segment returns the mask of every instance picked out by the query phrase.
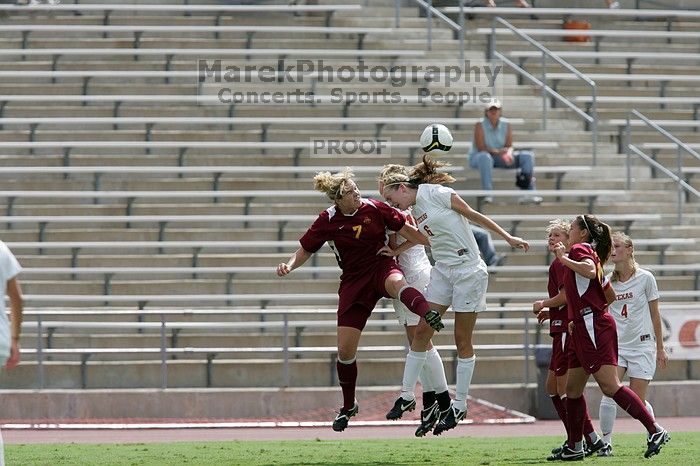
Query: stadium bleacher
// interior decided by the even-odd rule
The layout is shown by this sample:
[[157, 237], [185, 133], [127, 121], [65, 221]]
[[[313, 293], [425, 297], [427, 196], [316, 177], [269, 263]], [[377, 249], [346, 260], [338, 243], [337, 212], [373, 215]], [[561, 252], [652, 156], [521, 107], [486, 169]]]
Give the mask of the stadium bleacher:
[[[416, 79], [402, 85], [403, 102], [357, 102], [332, 98], [331, 88], [371, 92], [392, 88], [390, 81], [333, 85], [310, 76], [304, 82], [240, 83], [241, 91], [315, 91], [314, 103], [200, 105], [194, 59], [218, 56], [243, 67], [313, 57], [356, 71], [361, 56], [369, 64], [420, 65], [424, 59], [449, 63], [459, 49], [452, 31], [436, 20], [432, 29], [432, 51], [424, 50], [428, 32], [414, 5], [401, 8], [401, 27], [394, 26], [394, 1], [349, 1], [295, 6], [131, 5], [83, 4], [19, 8], [1, 4], [0, 37], [8, 43], [0, 52], [0, 198], [2, 238], [27, 269], [20, 281], [27, 298], [22, 366], [0, 378], [2, 389], [170, 388], [319, 386], [334, 385], [336, 270], [333, 255], [326, 247], [305, 267], [282, 279], [274, 278], [274, 266], [289, 257], [305, 228], [329, 201], [311, 190], [314, 171], [354, 166], [364, 195], [376, 197], [376, 176], [383, 163], [416, 163], [419, 132], [428, 121], [442, 121], [452, 129], [458, 144], [441, 158], [453, 165], [457, 188], [471, 204], [533, 243], [531, 253], [515, 252], [496, 237], [497, 251], [507, 254], [506, 266], [491, 268], [488, 317], [479, 318], [475, 339], [480, 356], [473, 384], [536, 384], [533, 344], [546, 338], [531, 314], [531, 301], [546, 294], [544, 229], [548, 219], [590, 211], [631, 235], [637, 245], [636, 260], [657, 272], [663, 309], [697, 310], [700, 250], [695, 229], [700, 217], [698, 202], [684, 203], [682, 223], [676, 220], [676, 185], [666, 177], [654, 177], [642, 162], [632, 167], [633, 185], [627, 190], [625, 156], [620, 145], [629, 110], [640, 105], [684, 141], [697, 145], [697, 17], [673, 18], [674, 31], [666, 31], [666, 21], [642, 23], [635, 16], [604, 16], [590, 33], [595, 39], [586, 43], [563, 42], [560, 16], [540, 14], [536, 25], [519, 11], [509, 20], [597, 82], [598, 153], [595, 167], [591, 163], [591, 136], [574, 112], [543, 98], [508, 69], [503, 86], [504, 114], [511, 118], [516, 146], [532, 148], [536, 153], [538, 193], [546, 198], [540, 206], [517, 205], [512, 171], [496, 170], [494, 202], [483, 206], [478, 174], [465, 166], [474, 122], [482, 117], [482, 106], [421, 99], [421, 89], [448, 93], [444, 84]], [[360, 385], [399, 385], [406, 337], [383, 300], [362, 339]], [[380, 139], [391, 141], [391, 157], [358, 157], [354, 154], [310, 155], [311, 138]], [[590, 91], [554, 65], [546, 65], [557, 91], [590, 114]], [[542, 71], [537, 56], [525, 43], [499, 30], [497, 47], [538, 77]], [[468, 58], [484, 60], [492, 22], [488, 13], [471, 18]], [[674, 147], [636, 123], [635, 144], [658, 152], [657, 160], [674, 169]], [[674, 360], [662, 380], [681, 381], [698, 370], [697, 361]], [[455, 362], [448, 330], [435, 337], [448, 365]], [[697, 188], [697, 163], [688, 159], [682, 171]], [[548, 130], [539, 126], [542, 101], [547, 101]], [[654, 64], [662, 56], [664, 75]]]

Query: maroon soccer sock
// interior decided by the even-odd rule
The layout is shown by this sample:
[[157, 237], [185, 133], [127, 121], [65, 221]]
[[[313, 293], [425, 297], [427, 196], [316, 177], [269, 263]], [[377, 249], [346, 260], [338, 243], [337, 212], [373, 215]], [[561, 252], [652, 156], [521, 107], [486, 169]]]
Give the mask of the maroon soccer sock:
[[413, 313], [418, 315], [421, 317], [425, 317], [426, 313], [430, 310], [429, 306], [423, 294], [415, 288], [411, 287], [405, 287], [400, 291], [399, 298], [402, 303]]
[[566, 406], [568, 425], [569, 426], [567, 443], [570, 448], [574, 449], [576, 443], [581, 442], [583, 433], [583, 422], [585, 414], [585, 401], [583, 401], [583, 397], [573, 399], [567, 396]]
[[550, 395], [552, 402], [559, 417], [563, 423], [568, 436], [569, 431], [568, 429], [567, 414], [565, 401], [561, 399], [562, 398], [558, 395]]
[[343, 409], [348, 410], [354, 408], [356, 383], [358, 373], [356, 360], [354, 358], [351, 363], [341, 363], [338, 359], [336, 364], [339, 383], [341, 387], [343, 395]]
[[614, 395], [613, 398], [615, 402], [631, 416], [641, 422], [651, 435], [657, 432], [654, 419], [646, 408], [645, 404], [641, 401], [637, 394], [628, 387], [622, 385]]
[[[584, 411], [583, 426], [583, 434], [589, 446], [595, 443], [591, 434], [596, 432], [595, 430], [590, 417], [585, 399], [585, 396], [582, 395], [581, 398], [583, 406]], [[597, 440], [598, 437], [596, 433], [595, 438]]]

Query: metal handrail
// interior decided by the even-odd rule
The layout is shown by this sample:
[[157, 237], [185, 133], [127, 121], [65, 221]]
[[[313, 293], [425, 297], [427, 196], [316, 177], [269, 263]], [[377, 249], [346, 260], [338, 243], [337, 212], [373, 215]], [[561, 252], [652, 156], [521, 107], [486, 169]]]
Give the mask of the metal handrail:
[[[547, 129], [547, 99], [548, 95], [565, 105], [586, 121], [587, 125], [591, 130], [593, 165], [597, 164], [598, 121], [597, 114], [597, 87], [594, 81], [531, 37], [524, 33], [501, 17], [495, 17], [492, 24], [492, 31], [489, 42], [488, 58], [497, 58], [501, 60], [521, 75], [527, 78], [542, 89], [542, 129]], [[519, 37], [542, 52], [542, 78], [538, 79], [523, 68], [512, 61], [505, 55], [496, 50], [496, 25], [497, 21]], [[547, 85], [546, 58], [549, 57], [582, 80], [591, 87], [591, 98], [590, 115], [583, 111], [566, 98]]]
[[[464, 9], [463, 0], [459, 0], [460, 16], [460, 24], [456, 23], [432, 5], [432, 0], [425, 1], [423, 0], [412, 0], [426, 11], [426, 27], [428, 32], [427, 41], [427, 50], [432, 50], [432, 19], [433, 15], [443, 21], [452, 29], [453, 29], [458, 37], [460, 45], [459, 47], [460, 55], [459, 57], [460, 63], [464, 62], [464, 55], [465, 51], [464, 42]], [[400, 12], [402, 0], [395, 0], [395, 27], [400, 28]]]
[[[158, 315], [159, 319], [152, 321], [135, 323], [128, 328], [139, 329], [139, 332], [146, 328], [151, 329], [159, 338], [158, 347], [146, 348], [158, 355], [161, 388], [165, 389], [169, 387], [168, 370], [168, 349], [177, 347], [167, 337], [170, 315], [166, 312], [155, 312], [151, 315]], [[44, 365], [49, 359], [43, 350], [50, 349], [50, 342], [45, 344], [46, 334], [50, 335], [51, 321], [45, 321], [43, 313], [39, 312], [36, 316], [36, 343], [37, 383], [40, 390], [46, 389], [45, 369]], [[529, 334], [533, 324], [529, 312], [518, 309], [508, 310], [500, 309], [489, 312], [502, 314], [505, 312], [522, 313], [524, 318], [522, 345], [514, 344], [523, 349], [523, 366], [524, 374], [522, 385], [527, 386], [530, 382], [531, 372], [529, 367], [533, 357], [536, 344], [532, 342]], [[282, 387], [291, 387], [291, 354], [295, 344], [289, 339], [293, 333], [290, 328], [294, 323], [289, 320], [289, 312], [283, 312], [283, 319], [280, 323], [283, 336], [282, 345], [274, 347], [282, 351], [283, 367], [280, 383]], [[83, 389], [87, 385], [85, 369], [85, 364], [90, 356], [83, 355], [81, 367], [81, 374]], [[331, 360], [331, 371], [334, 372], [335, 362], [335, 352]], [[534, 328], [539, 333], [540, 326], [536, 322]], [[215, 328], [215, 322], [207, 322], [204, 324], [212, 324], [212, 328]], [[396, 349], [390, 345], [384, 345], [388, 349]], [[197, 352], [198, 348], [193, 346], [192, 351]], [[90, 323], [85, 322], [89, 328]], [[208, 365], [210, 360], [207, 355]], [[276, 322], [267, 322], [273, 324]]]
[[[663, 173], [677, 183], [677, 224], [681, 225], [682, 219], [683, 207], [685, 196], [691, 194], [700, 200], [700, 192], [683, 179], [683, 153], [686, 152], [696, 159], [700, 160], [700, 154], [656, 123], [646, 117], [636, 109], [632, 109], [627, 117], [627, 123], [625, 131], [626, 163], [626, 189], [631, 189], [631, 154], [634, 153], [651, 166]], [[672, 142], [677, 145], [677, 173], [664, 166], [651, 157], [646, 154], [639, 148], [631, 143], [631, 133], [632, 127], [631, 122], [632, 116], [636, 117], [650, 127]]]

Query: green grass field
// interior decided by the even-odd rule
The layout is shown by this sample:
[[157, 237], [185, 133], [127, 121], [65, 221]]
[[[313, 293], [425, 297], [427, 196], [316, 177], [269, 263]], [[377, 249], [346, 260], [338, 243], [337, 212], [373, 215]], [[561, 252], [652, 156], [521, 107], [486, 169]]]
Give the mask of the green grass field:
[[[561, 437], [548, 437], [456, 438], [444, 438], [330, 441], [324, 440], [290, 441], [246, 441], [152, 444], [86, 444], [6, 445], [6, 461], [8, 466], [27, 465], [234, 465], [411, 465], [484, 465], [546, 463], [545, 458], [551, 449], [561, 441]], [[586, 462], [594, 462], [601, 465], [615, 464], [636, 465], [643, 463], [680, 466], [700, 463], [700, 433], [674, 433], [670, 443], [664, 446], [661, 454], [649, 460], [644, 460], [645, 438], [643, 434], [619, 434], [614, 437], [614, 458], [587, 458]]]

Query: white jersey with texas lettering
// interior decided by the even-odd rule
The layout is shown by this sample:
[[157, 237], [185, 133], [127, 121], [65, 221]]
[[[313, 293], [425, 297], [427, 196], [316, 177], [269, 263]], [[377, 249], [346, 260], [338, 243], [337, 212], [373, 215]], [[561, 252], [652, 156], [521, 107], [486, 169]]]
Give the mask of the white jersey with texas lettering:
[[[398, 256], [398, 262], [404, 273], [407, 279], [407, 280], [413, 276], [420, 273], [425, 270], [431, 268], [430, 262], [423, 246], [421, 245], [416, 245], [409, 248]], [[412, 215], [412, 211], [410, 208], [402, 212], [406, 218], [406, 223], [416, 226], [415, 221]], [[397, 233], [396, 236], [396, 245], [398, 246], [407, 241], [404, 237]]]
[[659, 295], [656, 281], [652, 273], [647, 270], [638, 268], [633, 276], [625, 282], [616, 281], [612, 283], [617, 296], [615, 301], [609, 305], [609, 311], [615, 319], [617, 327], [619, 349], [632, 349], [655, 348], [655, 335], [650, 313], [649, 302], [658, 299]]
[[413, 213], [418, 229], [429, 238], [433, 258], [436, 262], [449, 265], [468, 264], [476, 264], [481, 260], [477, 244], [469, 223], [466, 218], [451, 208], [451, 196], [456, 192], [451, 188], [434, 184], [420, 184], [417, 189], [416, 202], [413, 208]]

